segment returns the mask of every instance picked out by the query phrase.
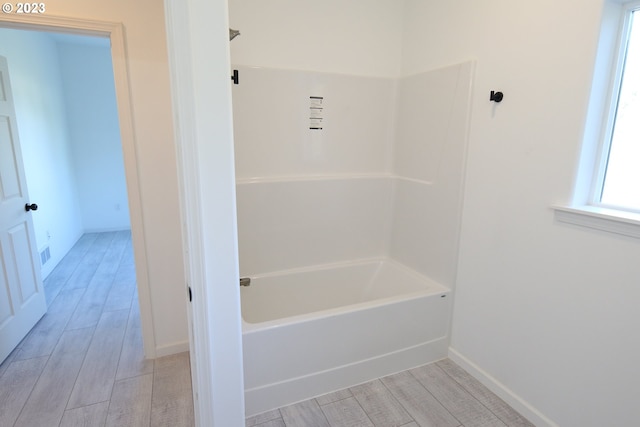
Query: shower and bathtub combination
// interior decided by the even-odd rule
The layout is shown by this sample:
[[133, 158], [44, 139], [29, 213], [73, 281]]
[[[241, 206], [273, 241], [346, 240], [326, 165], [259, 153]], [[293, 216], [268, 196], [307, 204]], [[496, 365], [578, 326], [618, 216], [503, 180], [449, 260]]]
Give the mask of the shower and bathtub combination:
[[457, 253], [473, 63], [468, 62], [399, 79], [380, 78], [267, 68], [237, 67], [242, 83], [233, 87], [234, 130], [235, 136], [240, 275], [251, 280], [241, 286], [246, 409], [249, 416], [446, 357]]

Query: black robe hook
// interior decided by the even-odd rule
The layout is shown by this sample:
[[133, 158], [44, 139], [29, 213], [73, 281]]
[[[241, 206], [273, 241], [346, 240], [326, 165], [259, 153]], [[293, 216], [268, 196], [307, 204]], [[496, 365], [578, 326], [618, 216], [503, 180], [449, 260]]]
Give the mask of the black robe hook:
[[491, 91], [490, 96], [490, 101], [495, 101], [493, 102], [499, 103], [502, 101], [504, 96], [502, 92], [497, 92]]

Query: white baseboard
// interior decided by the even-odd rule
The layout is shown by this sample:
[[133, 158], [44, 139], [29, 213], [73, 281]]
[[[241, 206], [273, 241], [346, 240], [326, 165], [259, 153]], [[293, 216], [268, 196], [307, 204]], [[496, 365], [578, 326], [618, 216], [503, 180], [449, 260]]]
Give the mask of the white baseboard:
[[450, 346], [449, 351], [449, 358], [456, 363], [513, 408], [537, 427], [560, 427], [544, 415], [538, 410], [488, 373], [472, 362]]
[[180, 342], [160, 347], [156, 347], [155, 353], [155, 357], [161, 357], [170, 355], [185, 352], [190, 350], [188, 341]]

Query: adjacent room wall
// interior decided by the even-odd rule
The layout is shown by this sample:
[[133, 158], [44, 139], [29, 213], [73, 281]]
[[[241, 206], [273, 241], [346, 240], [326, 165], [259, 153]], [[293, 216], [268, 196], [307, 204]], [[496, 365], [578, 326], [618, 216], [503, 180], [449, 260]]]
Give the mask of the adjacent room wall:
[[108, 39], [88, 39], [82, 38], [82, 42], [64, 39], [57, 41], [65, 103], [73, 158], [73, 165], [77, 184], [80, 210], [84, 232], [97, 232], [130, 229], [126, 184], [114, 83], [110, 46]]
[[6, 56], [8, 63], [28, 189], [31, 202], [39, 204], [39, 210], [33, 213], [33, 222], [39, 251], [48, 245], [50, 250], [51, 258], [42, 268], [42, 276], [46, 277], [82, 234], [83, 228], [75, 177], [73, 173], [72, 148], [69, 141], [63, 91], [56, 45], [46, 34], [0, 28], [0, 55]]
[[[485, 381], [495, 387], [538, 425], [582, 426], [632, 425], [638, 422], [637, 383], [640, 376], [637, 359], [640, 349], [637, 302], [640, 298], [640, 242], [636, 239], [555, 222], [551, 205], [569, 202], [581, 147], [603, 1], [589, 2], [573, 0], [526, 3], [501, 0], [463, 1], [406, 0], [405, 5], [405, 27], [403, 72], [409, 74], [474, 58], [478, 60], [473, 98], [459, 265], [452, 339], [452, 356]], [[504, 91], [502, 104], [489, 103], [490, 90]]]

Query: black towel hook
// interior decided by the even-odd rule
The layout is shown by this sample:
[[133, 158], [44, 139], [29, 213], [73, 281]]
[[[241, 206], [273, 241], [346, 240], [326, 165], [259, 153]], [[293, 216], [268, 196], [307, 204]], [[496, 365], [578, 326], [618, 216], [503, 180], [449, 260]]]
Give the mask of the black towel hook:
[[503, 93], [498, 91], [498, 92], [491, 91], [490, 96], [490, 101], [495, 101], [493, 102], [499, 103], [502, 101], [504, 96]]

